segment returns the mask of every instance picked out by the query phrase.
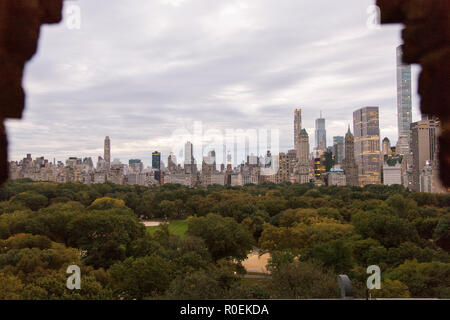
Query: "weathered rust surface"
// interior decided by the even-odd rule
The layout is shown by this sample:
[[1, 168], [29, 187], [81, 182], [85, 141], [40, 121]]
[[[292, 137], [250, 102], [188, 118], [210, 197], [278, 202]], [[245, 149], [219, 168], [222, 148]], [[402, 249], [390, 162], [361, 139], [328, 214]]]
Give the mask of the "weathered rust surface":
[[421, 97], [421, 112], [425, 114], [434, 115], [441, 119], [443, 132], [439, 139], [440, 145], [440, 170], [441, 178], [446, 186], [450, 188], [450, 107], [449, 103], [450, 89], [450, 18], [450, 0], [378, 0], [377, 4], [381, 10], [381, 23], [401, 23], [405, 25], [402, 34], [404, 43], [403, 48], [403, 58], [405, 63], [421, 65], [422, 69], [419, 80], [419, 93]]
[[62, 17], [62, 0], [0, 0], [0, 184], [4, 182], [7, 178], [7, 139], [4, 127], [4, 120], [7, 118], [21, 118], [24, 107], [25, 95], [22, 85], [22, 79], [25, 63], [30, 60], [37, 50], [40, 28], [42, 24], [53, 23], [57, 23], [61, 21]]

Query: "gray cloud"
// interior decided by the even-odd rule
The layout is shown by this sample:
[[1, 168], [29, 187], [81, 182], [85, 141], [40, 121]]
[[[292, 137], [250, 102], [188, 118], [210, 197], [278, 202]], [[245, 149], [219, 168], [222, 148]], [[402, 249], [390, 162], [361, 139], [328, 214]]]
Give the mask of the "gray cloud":
[[[349, 0], [345, 1], [251, 0], [135, 0], [128, 2], [118, 0], [78, 1], [82, 15], [81, 30], [69, 30], [65, 23], [43, 28], [37, 55], [27, 67], [24, 85], [27, 91], [27, 107], [23, 122], [9, 121], [7, 127], [10, 137], [10, 159], [20, 159], [27, 153], [63, 160], [69, 156], [101, 156], [104, 135], [111, 136], [113, 156], [125, 161], [131, 158], [141, 158], [149, 165], [152, 150], [162, 150], [164, 155], [171, 151], [171, 134], [180, 127], [191, 128], [194, 121], [202, 121], [206, 128], [224, 129], [271, 128], [280, 130], [282, 152], [293, 146], [293, 108], [303, 108], [303, 123], [314, 143], [314, 121], [322, 110], [327, 120], [328, 143], [332, 144], [332, 136], [345, 134], [355, 109], [368, 105], [380, 106], [382, 138], [388, 136], [392, 143], [396, 143], [396, 88], [395, 49], [400, 43], [400, 26], [388, 26], [378, 30], [369, 30], [366, 25], [368, 17], [366, 10], [373, 0]], [[414, 94], [415, 117], [418, 117], [419, 98]], [[413, 68], [413, 83], [417, 81], [418, 68]]]

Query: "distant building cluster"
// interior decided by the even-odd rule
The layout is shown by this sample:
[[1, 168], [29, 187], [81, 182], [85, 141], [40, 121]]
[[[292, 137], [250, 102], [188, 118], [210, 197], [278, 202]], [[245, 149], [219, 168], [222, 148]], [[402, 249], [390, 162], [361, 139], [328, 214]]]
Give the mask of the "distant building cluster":
[[168, 157], [166, 166], [161, 158], [161, 153], [157, 151], [152, 153], [152, 166], [145, 168], [141, 159], [131, 159], [127, 164], [123, 164], [117, 159], [111, 160], [111, 141], [109, 137], [105, 137], [103, 157], [99, 156], [95, 167], [91, 158], [70, 158], [63, 162], [50, 162], [42, 157], [33, 160], [30, 154], [21, 161], [11, 161], [9, 167], [11, 179], [29, 178], [36, 181], [77, 182], [88, 184], [111, 182], [116, 184], [145, 185], [179, 184], [191, 187], [201, 185], [243, 186], [249, 184], [259, 184], [267, 182], [278, 183], [288, 182], [295, 183], [314, 183], [318, 185], [343, 186], [363, 186], [373, 184], [402, 185], [410, 190], [421, 192], [446, 192], [439, 180], [438, 147], [437, 138], [441, 130], [439, 119], [424, 115], [420, 121], [412, 123], [411, 74], [411, 67], [401, 63], [402, 50], [400, 46], [397, 50], [398, 132], [398, 141], [395, 147], [391, 146], [389, 139], [385, 137], [380, 144], [379, 108], [375, 106], [364, 107], [353, 112], [353, 134], [349, 125], [346, 135], [333, 137], [333, 146], [327, 146], [326, 121], [321, 115], [315, 122], [315, 148], [311, 152], [308, 132], [302, 126], [302, 112], [300, 108], [294, 110], [294, 149], [274, 155], [268, 149], [264, 155], [246, 154], [246, 160], [237, 166], [233, 167], [230, 153], [220, 164], [216, 160], [216, 150], [210, 150], [199, 165], [194, 157], [194, 145], [190, 142], [185, 142], [183, 162], [179, 163], [172, 152]]

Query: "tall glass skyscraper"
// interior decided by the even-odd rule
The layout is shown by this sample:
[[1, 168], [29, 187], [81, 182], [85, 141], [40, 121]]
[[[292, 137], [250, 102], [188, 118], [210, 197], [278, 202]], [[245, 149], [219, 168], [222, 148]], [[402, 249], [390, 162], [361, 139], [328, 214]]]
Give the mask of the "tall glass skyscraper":
[[411, 66], [403, 64], [402, 59], [403, 53], [401, 45], [397, 49], [397, 100], [398, 132], [397, 153], [405, 155], [409, 154], [410, 150], [410, 128], [412, 121], [412, 106], [411, 83]]
[[379, 116], [379, 107], [365, 107], [354, 112], [353, 117], [355, 145], [355, 158], [359, 171], [359, 183], [363, 186], [369, 184], [381, 184], [381, 172], [380, 139]]
[[195, 162], [194, 156], [193, 145], [190, 141], [186, 142], [185, 147], [184, 158], [185, 156], [184, 165], [185, 171], [187, 174], [191, 174], [194, 173], [196, 165]]
[[157, 151], [156, 151], [152, 153], [152, 167], [154, 171], [154, 176], [155, 180], [161, 183], [161, 160], [161, 153]]
[[342, 164], [343, 160], [345, 156], [344, 151], [344, 137], [342, 136], [334, 136], [333, 139], [333, 149], [335, 164], [343, 165]]
[[325, 120], [322, 116], [318, 119], [316, 119], [315, 126], [315, 137], [316, 151], [320, 151], [323, 152], [325, 151], [327, 147], [326, 142], [326, 135]]

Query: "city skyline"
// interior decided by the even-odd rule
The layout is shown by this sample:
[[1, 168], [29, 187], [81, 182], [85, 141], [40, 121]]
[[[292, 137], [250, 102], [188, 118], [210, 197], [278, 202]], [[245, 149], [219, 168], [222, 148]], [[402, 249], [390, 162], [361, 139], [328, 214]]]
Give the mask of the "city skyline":
[[[201, 148], [188, 140], [201, 140], [206, 138], [204, 136], [188, 135], [187, 141], [181, 143], [183, 146], [183, 152], [179, 160], [171, 149], [167, 154], [161, 152], [161, 147], [154, 150], [149, 150], [150, 158], [149, 162], [144, 161], [145, 157], [139, 157], [132, 153], [123, 159], [115, 156], [110, 136], [106, 136], [103, 141], [103, 147], [97, 155], [93, 156], [74, 154], [65, 155], [61, 160], [54, 157], [49, 157], [39, 152], [38, 157], [53, 159], [53, 163], [61, 162], [65, 163], [68, 159], [73, 158], [83, 159], [87, 158], [91, 159], [97, 165], [100, 161], [104, 161], [107, 166], [110, 166], [114, 161], [124, 163], [131, 161], [138, 160], [147, 168], [152, 168], [154, 164], [154, 153], [158, 152], [162, 163], [167, 166], [169, 157], [173, 156], [173, 159], [176, 164], [201, 165], [203, 157], [209, 156], [211, 151], [217, 152], [214, 148], [208, 148], [208, 144], [204, 139]], [[325, 152], [328, 147], [334, 149], [337, 138], [342, 138], [342, 144], [344, 136], [336, 136], [332, 138], [333, 144], [327, 144], [321, 151], [315, 148], [316, 139], [314, 134], [311, 135], [307, 129], [302, 127], [302, 108], [298, 108], [294, 110], [293, 132], [290, 133], [294, 139], [294, 144], [286, 149], [277, 149], [281, 153], [288, 153], [288, 151], [296, 151], [298, 159], [314, 158], [318, 154]], [[248, 156], [264, 157], [267, 151], [274, 151], [269, 146], [270, 137], [265, 137], [268, 139], [267, 144], [263, 142], [259, 141], [255, 146], [259, 151], [255, 153], [248, 150], [248, 140], [244, 145], [240, 146], [235, 137], [232, 145], [223, 144], [223, 159], [217, 158], [217, 166], [223, 163], [226, 165], [229, 157], [233, 166], [237, 166], [241, 163], [246, 162]], [[259, 140], [261, 135], [265, 136], [264, 129], [263, 132], [256, 131], [258, 137], [253, 137]], [[8, 161], [19, 161], [23, 159], [23, 155], [18, 160], [11, 159]], [[354, 113], [368, 107], [364, 107], [353, 112], [353, 118]], [[324, 127], [320, 129], [326, 130], [326, 126], [323, 122]], [[245, 155], [241, 160], [238, 155]], [[311, 136], [315, 138], [311, 144]], [[316, 120], [325, 120], [325, 118], [320, 118]], [[355, 120], [353, 119], [353, 128], [355, 125]], [[223, 141], [227, 140], [224, 134]], [[240, 131], [234, 131], [235, 135]], [[32, 154], [29, 151], [24, 154]], [[338, 160], [335, 164], [341, 164]], [[349, 129], [352, 124], [348, 123]], [[377, 113], [378, 121], [380, 116]], [[250, 137], [245, 136], [246, 140]], [[317, 131], [316, 127], [313, 133]], [[263, 147], [267, 145], [268, 149]], [[200, 153], [203, 156], [199, 157]]]
[[[308, 156], [314, 159], [314, 154], [323, 153], [326, 149], [330, 147], [334, 149], [337, 137], [343, 139], [345, 135], [332, 137], [332, 143], [326, 143], [325, 148], [319, 150], [315, 147], [318, 142], [316, 137], [317, 131], [317, 121], [321, 119], [321, 125], [320, 130], [324, 130], [326, 136], [326, 118], [320, 112], [320, 118], [315, 119], [316, 128], [309, 130], [302, 126], [304, 117], [303, 116], [302, 107], [297, 107], [294, 111], [294, 120], [291, 133], [293, 140], [293, 145], [286, 148], [282, 148], [276, 149], [281, 153], [287, 153], [292, 150], [297, 150], [296, 137], [304, 136], [300, 139], [305, 142], [308, 141]], [[153, 150], [148, 150], [150, 157], [147, 155], [143, 157], [132, 153], [123, 158], [114, 155], [114, 151], [111, 151], [111, 140], [110, 136], [106, 136], [103, 141], [103, 148], [100, 149], [99, 154], [93, 156], [76, 154], [68, 154], [59, 159], [53, 156], [47, 156], [41, 152], [38, 156], [64, 162], [70, 157], [74, 157], [82, 159], [87, 158], [92, 158], [95, 164], [100, 158], [107, 163], [119, 160], [124, 163], [134, 159], [139, 159], [147, 167], [151, 168], [153, 161], [153, 153], [157, 151], [161, 156], [161, 162], [168, 165], [164, 159], [168, 159], [173, 153], [173, 148], [166, 152], [161, 152], [165, 147], [158, 146]], [[201, 165], [201, 159], [199, 160], [199, 155], [205, 156], [211, 151], [217, 151], [208, 147], [207, 138], [203, 133], [199, 135], [195, 133], [187, 135], [186, 141], [181, 143], [183, 146], [183, 158], [179, 160], [175, 163], [182, 164], [186, 163], [186, 154], [188, 153], [196, 165]], [[242, 145], [240, 149], [238, 144], [232, 147], [224, 145], [228, 153], [223, 153], [223, 160], [217, 161], [217, 165], [227, 162], [226, 157], [230, 150], [233, 156], [232, 161], [233, 166], [246, 161], [248, 155], [253, 155], [258, 157], [265, 156], [267, 151], [271, 151], [271, 148], [264, 149], [265, 143], [260, 141], [257, 146], [260, 151], [256, 153], [248, 151], [248, 146]], [[349, 121], [348, 126], [355, 128], [355, 113], [369, 107], [361, 107], [351, 113], [353, 117], [352, 121]], [[194, 143], [188, 140], [202, 140], [201, 151], [194, 149]], [[377, 109], [377, 118], [378, 124], [381, 120], [379, 112], [379, 107], [372, 107]], [[380, 155], [382, 150], [382, 137], [378, 135], [380, 142]], [[8, 161], [19, 161], [23, 159], [23, 155], [17, 159], [11, 159]], [[247, 129], [239, 129], [232, 132], [237, 133], [241, 130]], [[280, 136], [279, 146], [283, 144]], [[225, 130], [223, 140], [226, 141]], [[378, 126], [378, 132], [382, 131]], [[195, 147], [199, 149], [199, 143]], [[147, 157], [150, 161], [144, 161]], [[30, 152], [25, 152], [25, 154], [30, 154]], [[238, 155], [246, 155], [240, 157]], [[338, 160], [336, 164], [340, 164]], [[298, 157], [301, 157], [298, 152]], [[256, 128], [257, 131], [261, 129]]]
[[[127, 164], [117, 159], [111, 160], [111, 141], [109, 136], [105, 136], [103, 158], [99, 156], [95, 167], [91, 157], [87, 158], [70, 157], [64, 162], [54, 160], [53, 163], [41, 156], [34, 159], [30, 153], [20, 161], [10, 161], [10, 179], [30, 178], [35, 181], [80, 182], [85, 184], [111, 182], [117, 184], [160, 185], [168, 183], [192, 186], [224, 185], [239, 186], [269, 182], [276, 183], [290, 182], [303, 184], [312, 182], [318, 185], [359, 186], [385, 184], [389, 185], [398, 184], [415, 191], [434, 192], [446, 191], [438, 181], [437, 135], [440, 131], [440, 120], [431, 116], [423, 116], [421, 121], [410, 124], [411, 140], [407, 147], [412, 150], [411, 154], [404, 155], [395, 151], [386, 137], [380, 146], [380, 124], [379, 106], [368, 106], [353, 111], [353, 135], [349, 126], [345, 137], [335, 136], [333, 146], [324, 146], [311, 152], [308, 133], [302, 126], [302, 111], [299, 107], [293, 111], [294, 128], [293, 133], [295, 144], [288, 152], [281, 152], [274, 143], [272, 133], [251, 131], [234, 134], [219, 143], [206, 145], [199, 139], [201, 149], [190, 141], [182, 143], [184, 138], [179, 136], [182, 154], [178, 154], [182, 162], [176, 163], [177, 154], [171, 153], [168, 157], [167, 166], [163, 164], [160, 151], [152, 151], [152, 165], [145, 168], [141, 159], [130, 159]], [[245, 155], [245, 161], [237, 161], [240, 147]]]
[[[281, 150], [288, 150], [293, 144], [291, 133], [290, 117], [292, 108], [301, 105], [305, 114], [303, 127], [309, 132], [310, 145], [314, 146], [314, 121], [322, 109], [327, 119], [327, 144], [331, 145], [333, 136], [342, 136], [352, 117], [343, 110], [360, 108], [365, 105], [380, 106], [382, 137], [387, 136], [394, 145], [397, 139], [396, 107], [396, 48], [401, 42], [399, 34], [400, 26], [388, 26], [382, 29], [367, 28], [367, 9], [371, 1], [355, 1], [344, 9], [333, 1], [323, 1], [320, 5], [293, 1], [282, 4], [269, 1], [254, 2], [248, 1], [213, 3], [209, 1], [183, 2], [176, 6], [158, 1], [141, 1], [138, 11], [117, 1], [109, 1], [102, 7], [84, 0], [79, 0], [83, 20], [81, 30], [68, 30], [64, 24], [42, 27], [42, 37], [36, 57], [27, 66], [23, 83], [27, 92], [27, 107], [22, 125], [8, 120], [10, 160], [18, 160], [27, 152], [61, 159], [68, 154], [96, 157], [101, 151], [99, 137], [110, 136], [115, 142], [115, 157], [123, 159], [132, 154], [150, 164], [151, 151], [174, 144], [169, 135], [178, 128], [191, 126], [198, 118], [210, 127], [218, 129], [260, 127], [280, 128], [282, 136], [289, 136], [281, 145]], [[413, 117], [418, 120], [416, 85], [418, 67], [412, 66]], [[122, 16], [131, 17], [118, 30], [109, 23]], [[320, 20], [312, 20], [313, 13], [324, 7], [331, 10], [321, 10]], [[160, 151], [165, 155], [170, 152], [168, 148]], [[158, 19], [152, 19], [156, 11]], [[130, 32], [136, 37], [127, 37]]]

